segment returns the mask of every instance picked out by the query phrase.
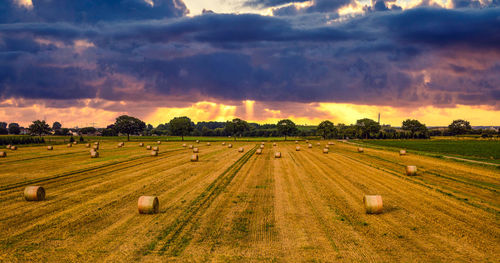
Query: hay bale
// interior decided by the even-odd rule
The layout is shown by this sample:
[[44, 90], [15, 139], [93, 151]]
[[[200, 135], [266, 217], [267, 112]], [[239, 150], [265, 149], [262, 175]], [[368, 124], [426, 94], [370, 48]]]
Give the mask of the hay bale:
[[138, 200], [138, 210], [140, 214], [155, 214], [159, 212], [159, 201], [157, 197], [155, 196], [140, 196]]
[[151, 151], [151, 156], [158, 156], [158, 151], [153, 151], [155, 150]]
[[328, 154], [329, 150], [328, 148], [324, 148], [323, 151], [324, 154]]
[[299, 143], [296, 139], [295, 143], [298, 144]]
[[402, 156], [406, 155], [406, 150], [405, 149], [401, 149], [399, 153], [400, 156]]
[[191, 162], [197, 162], [199, 158], [198, 159], [198, 154], [193, 154], [191, 157]]
[[94, 142], [94, 145], [99, 145], [99, 142]]
[[182, 147], [186, 147], [188, 146], [184, 143], [183, 145], [182, 143]]
[[72, 144], [70, 143], [66, 145], [68, 146], [66, 147], [71, 148], [72, 146]]
[[319, 142], [315, 145], [320, 146], [321, 144]]
[[416, 176], [417, 174], [417, 167], [415, 166], [406, 166], [406, 175], [409, 176]]
[[211, 146], [211, 143], [209, 142], [206, 143], [207, 146]]
[[308, 144], [308, 148], [312, 148], [312, 144]]
[[91, 148], [94, 150], [99, 150], [99, 145], [95, 145]]
[[99, 157], [99, 153], [96, 151], [91, 150], [90, 154], [91, 158], [98, 158]]
[[157, 144], [160, 145], [161, 143], [161, 141], [157, 141]]
[[228, 148], [232, 148], [232, 144], [228, 144]]
[[329, 145], [325, 145], [325, 147], [323, 147], [329, 149]]
[[309, 140], [306, 140], [305, 143], [309, 143]]
[[47, 146], [47, 150], [53, 150], [53, 146]]
[[159, 147], [157, 146], [153, 146], [152, 149], [154, 151], [159, 151]]
[[196, 147], [194, 148], [193, 149], [193, 153], [198, 153], [199, 151], [200, 150]]
[[139, 147], [144, 147], [144, 143], [139, 143]]
[[196, 139], [196, 143], [199, 143], [201, 141], [197, 140]]
[[260, 146], [260, 149], [264, 149], [264, 145], [262, 143]]
[[332, 142], [328, 142], [328, 145], [334, 145], [334, 143]]
[[7, 156], [7, 153], [3, 151], [0, 152], [0, 157], [2, 157], [2, 158]]
[[242, 147], [241, 146], [238, 150], [238, 152], [244, 152], [244, 148]]
[[300, 151], [301, 147], [300, 149], [300, 146], [296, 146], [296, 151]]
[[256, 152], [257, 156], [258, 155], [262, 154], [262, 149], [257, 149]]
[[227, 144], [224, 142], [222, 142], [222, 145], [225, 146]]
[[189, 145], [188, 147], [189, 149], [193, 149], [193, 145]]
[[77, 145], [77, 142], [75, 141], [72, 143], [75, 145]]
[[275, 152], [275, 153], [274, 157], [277, 158], [281, 158], [281, 152]]
[[382, 197], [379, 195], [366, 195], [363, 197], [364, 207], [365, 205], [365, 210], [367, 214], [379, 214], [383, 212], [383, 204]]
[[10, 144], [6, 146], [6, 149], [10, 149], [12, 145], [11, 146]]
[[11, 146], [10, 149], [15, 151], [16, 150], [18, 149], [17, 146]]
[[88, 143], [84, 146], [87, 148], [90, 148], [90, 143]]
[[146, 147], [147, 150], [151, 150], [152, 148], [153, 147], [149, 145], [147, 146]]
[[361, 147], [358, 147], [357, 151], [360, 153], [363, 153], [364, 151], [365, 150]]
[[26, 201], [41, 201], [45, 199], [45, 193], [46, 195], [44, 188], [40, 186], [27, 186], [24, 191], [24, 197]]
[[277, 144], [275, 143], [273, 143], [273, 146], [277, 146]]

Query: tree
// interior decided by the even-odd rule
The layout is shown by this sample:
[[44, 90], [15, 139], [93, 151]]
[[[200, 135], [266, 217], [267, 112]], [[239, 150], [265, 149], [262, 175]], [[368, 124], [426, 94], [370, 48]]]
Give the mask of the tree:
[[53, 123], [52, 128], [54, 131], [57, 130], [61, 129], [62, 127], [61, 123], [60, 123], [56, 121], [56, 122]]
[[98, 131], [97, 130], [97, 129], [93, 127], [85, 127], [80, 129], [80, 133], [85, 134], [92, 134]]
[[370, 134], [375, 133], [375, 134], [379, 132], [381, 128], [380, 124], [376, 122], [373, 120], [366, 118], [358, 120], [357, 119], [356, 125], [359, 131], [362, 138], [366, 138], [370, 137]]
[[402, 124], [402, 129], [410, 132], [412, 139], [416, 133], [419, 132], [419, 133], [427, 135], [428, 131], [427, 127], [423, 124], [416, 120], [406, 119], [408, 120], [403, 121]]
[[181, 117], [174, 117], [169, 123], [169, 128], [172, 134], [177, 136], [181, 136], [182, 137], [182, 141], [184, 141], [184, 136], [188, 135], [194, 129], [194, 125], [191, 120], [188, 117], [185, 116]]
[[294, 133], [298, 130], [294, 122], [288, 119], [282, 119], [284, 120], [280, 120], [277, 124], [277, 129], [279, 133], [284, 135], [285, 137], [285, 142], [287, 139], [287, 135], [290, 135]]
[[42, 134], [46, 134], [50, 133], [51, 130], [49, 125], [44, 121], [46, 120], [41, 121], [39, 120], [35, 120], [37, 121], [33, 121], [33, 123], [29, 126], [29, 130], [31, 134], [38, 134], [41, 138]]
[[8, 130], [10, 134], [20, 134], [20, 127], [18, 123], [10, 123], [8, 127]]
[[323, 137], [325, 139], [329, 138], [335, 131], [335, 129], [334, 124], [330, 121], [327, 120], [320, 123], [317, 128], [317, 133]]
[[227, 134], [229, 134], [233, 135], [235, 141], [237, 135], [241, 136], [243, 132], [250, 130], [250, 128], [249, 124], [245, 121], [238, 118], [236, 118], [231, 121], [228, 121], [224, 129]]
[[6, 129], [7, 127], [7, 123], [5, 122], [0, 122], [0, 128], [2, 128]]
[[0, 135], [7, 135], [8, 133], [8, 129], [6, 128], [0, 127]]
[[114, 129], [118, 132], [127, 134], [127, 141], [131, 140], [130, 139], [130, 134], [137, 134], [144, 130], [146, 126], [146, 124], [142, 121], [137, 118], [131, 116], [123, 115], [117, 118], [115, 123], [114, 125]]
[[472, 130], [471, 126], [469, 122], [465, 120], [460, 119], [458, 120], [454, 120], [448, 127], [449, 132], [453, 135], [455, 135], [466, 134], [466, 133], [471, 131]]

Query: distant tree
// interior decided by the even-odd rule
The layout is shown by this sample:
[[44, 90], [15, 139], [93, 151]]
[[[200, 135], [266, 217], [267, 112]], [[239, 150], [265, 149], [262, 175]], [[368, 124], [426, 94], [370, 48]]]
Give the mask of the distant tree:
[[10, 123], [8, 127], [8, 130], [10, 134], [16, 134], [14, 135], [20, 134], [20, 127], [18, 123]]
[[322, 122], [318, 125], [317, 132], [317, 133], [325, 139], [329, 138], [334, 132], [335, 128], [333, 123], [330, 121], [327, 120]]
[[85, 134], [92, 134], [98, 131], [97, 130], [97, 129], [93, 127], [85, 127], [80, 129], [80, 133]]
[[127, 134], [127, 141], [131, 140], [130, 139], [130, 134], [137, 134], [144, 130], [146, 126], [146, 124], [142, 121], [137, 118], [131, 116], [123, 115], [117, 118], [115, 123], [114, 125], [114, 129], [118, 132]]
[[101, 134], [103, 135], [101, 136], [117, 136], [117, 132], [114, 129], [110, 128], [105, 128], [107, 129], [103, 129]]
[[5, 135], [9, 133], [7, 128], [0, 127], [0, 135]]
[[7, 123], [5, 122], [0, 122], [0, 128], [2, 128], [6, 129], [7, 127]]
[[372, 135], [370, 134], [375, 134], [379, 132], [381, 128], [380, 124], [373, 120], [366, 118], [358, 120], [357, 119], [356, 125], [360, 132], [360, 136], [363, 138], [368, 138]]
[[287, 135], [295, 134], [293, 133], [297, 132], [297, 129], [296, 124], [292, 121], [288, 119], [282, 119], [284, 120], [280, 120], [277, 124], [277, 129], [279, 133], [285, 136], [285, 142], [287, 139]]
[[44, 121], [46, 120], [39, 121], [41, 120], [35, 120], [37, 121], [33, 121], [33, 123], [29, 126], [29, 130], [31, 134], [36, 134], [40, 136], [40, 137], [44, 134], [49, 134], [51, 130], [49, 125]]
[[472, 128], [469, 122], [465, 120], [460, 119], [458, 120], [454, 120], [448, 127], [449, 132], [453, 135], [457, 135], [466, 134], [466, 133], [471, 131], [472, 129]]
[[426, 126], [417, 120], [408, 119], [402, 122], [402, 129], [410, 132], [412, 138], [414, 137], [416, 133], [425, 134], [425, 135], [428, 134], [428, 130]]
[[174, 117], [169, 123], [169, 128], [172, 134], [177, 136], [181, 136], [182, 137], [182, 141], [184, 141], [184, 136], [188, 135], [194, 129], [194, 125], [191, 120], [188, 117], [185, 116], [181, 117]]
[[238, 118], [236, 118], [231, 121], [228, 121], [224, 129], [225, 133], [233, 135], [235, 141], [237, 136], [241, 136], [244, 132], [250, 130], [250, 128], [249, 124], [245, 121]]
[[62, 127], [61, 123], [60, 123], [56, 121], [57, 122], [54, 122], [52, 126], [52, 130], [55, 130], [53, 131], [61, 129]]

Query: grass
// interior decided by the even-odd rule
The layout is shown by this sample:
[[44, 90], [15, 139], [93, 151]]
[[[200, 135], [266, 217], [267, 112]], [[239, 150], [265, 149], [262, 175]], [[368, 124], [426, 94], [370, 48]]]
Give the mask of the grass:
[[491, 162], [500, 163], [500, 141], [496, 140], [456, 140], [446, 139], [444, 140], [438, 139], [436, 140], [364, 140], [363, 142], [368, 144], [399, 149], [404, 148], [408, 150], [411, 150], [449, 155], [459, 157], [465, 157], [470, 159], [483, 160], [487, 160]]

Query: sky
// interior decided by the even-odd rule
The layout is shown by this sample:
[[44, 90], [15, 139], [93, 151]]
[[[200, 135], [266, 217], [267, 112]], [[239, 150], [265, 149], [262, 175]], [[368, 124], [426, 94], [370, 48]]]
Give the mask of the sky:
[[376, 119], [381, 113], [381, 123], [399, 126], [406, 118], [417, 119], [429, 126], [446, 126], [455, 119], [466, 119], [473, 125], [500, 125], [500, 0], [176, 0], [0, 0], [0, 121], [20, 123], [26, 127], [32, 120], [60, 121], [65, 127], [86, 126], [105, 127], [121, 114], [132, 115], [156, 126], [178, 116], [188, 116], [194, 121], [225, 121], [236, 117], [259, 123], [273, 123], [288, 117], [299, 124], [315, 125], [324, 120], [351, 125], [362, 118]]

